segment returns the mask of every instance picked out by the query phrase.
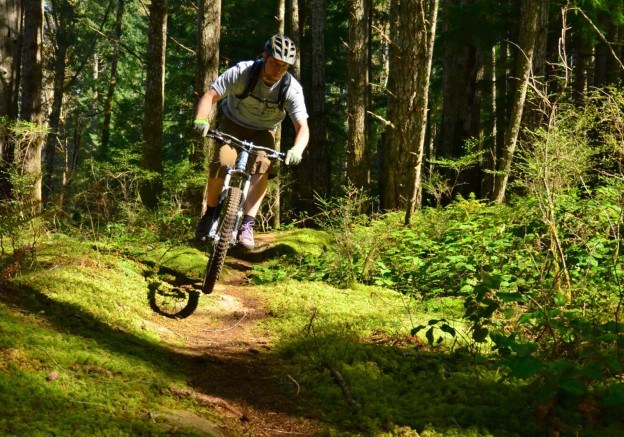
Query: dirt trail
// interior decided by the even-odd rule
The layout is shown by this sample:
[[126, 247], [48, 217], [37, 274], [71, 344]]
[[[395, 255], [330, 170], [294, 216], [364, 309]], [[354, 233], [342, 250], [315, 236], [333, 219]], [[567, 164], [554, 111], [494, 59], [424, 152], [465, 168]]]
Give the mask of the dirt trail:
[[[253, 293], [252, 288], [244, 285], [249, 281], [245, 272], [251, 269], [252, 263], [235, 257], [235, 253], [226, 260], [226, 269], [212, 295], [202, 297], [199, 308], [188, 318], [179, 320], [160, 317], [156, 319], [164, 338], [170, 340], [177, 352], [186, 358], [189, 390], [179, 391], [176, 395], [194, 398], [197, 402], [214, 406], [224, 419], [225, 427], [218, 428], [213, 424], [196, 416], [198, 420], [191, 420], [186, 412], [172, 412], [162, 419], [172, 427], [182, 426], [189, 427], [202, 434], [220, 436], [282, 436], [289, 435], [322, 436], [328, 434], [323, 426], [313, 419], [301, 416], [306, 413], [297, 382], [265, 353], [271, 350], [273, 338], [258, 323], [267, 316], [263, 299]], [[258, 244], [267, 246], [271, 241], [270, 236], [259, 235]]]

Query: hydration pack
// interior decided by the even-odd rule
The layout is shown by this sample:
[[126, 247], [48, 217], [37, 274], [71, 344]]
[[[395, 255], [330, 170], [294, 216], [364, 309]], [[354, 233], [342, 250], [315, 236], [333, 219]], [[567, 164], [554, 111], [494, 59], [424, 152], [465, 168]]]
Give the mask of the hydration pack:
[[251, 72], [247, 83], [242, 93], [236, 95], [236, 98], [242, 100], [250, 96], [260, 101], [268, 103], [277, 103], [280, 110], [284, 111], [284, 104], [287, 92], [291, 82], [291, 74], [287, 71], [281, 81], [278, 96], [278, 102], [270, 102], [252, 95], [251, 93], [255, 87], [260, 76], [263, 63], [263, 59], [260, 58], [255, 60], [251, 67]]

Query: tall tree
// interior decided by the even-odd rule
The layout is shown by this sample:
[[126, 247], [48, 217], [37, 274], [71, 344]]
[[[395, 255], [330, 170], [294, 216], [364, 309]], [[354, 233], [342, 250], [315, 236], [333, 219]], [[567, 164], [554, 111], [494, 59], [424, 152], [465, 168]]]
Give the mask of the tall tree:
[[[211, 85], [218, 76], [219, 58], [220, 29], [221, 25], [221, 0], [200, 0], [197, 18], [197, 56], [195, 78], [195, 107], [202, 95], [210, 89]], [[204, 167], [207, 162], [206, 157], [210, 156], [211, 143], [209, 139], [202, 137], [199, 147], [191, 157], [191, 160], [195, 163], [197, 167]], [[202, 199], [202, 214], [207, 207], [206, 198], [207, 182], [206, 182]], [[213, 111], [212, 119], [210, 121], [212, 125], [217, 111]]]
[[479, 115], [479, 110], [475, 106], [475, 96], [477, 88], [477, 74], [481, 66], [476, 42], [478, 22], [464, 18], [474, 7], [475, 0], [445, 0], [444, 8], [446, 13], [445, 27], [444, 31], [448, 35], [443, 56], [443, 104], [441, 128], [441, 140], [437, 150], [438, 156], [447, 157], [457, 157], [462, 155], [464, 142], [470, 137], [477, 137], [480, 126], [472, 124], [477, 118], [471, 116], [475, 112]]
[[[43, 85], [43, 66], [42, 53], [43, 31], [43, 0], [24, 0], [24, 22], [22, 62], [21, 105], [21, 119], [39, 126], [43, 125], [42, 91]], [[42, 193], [41, 188], [41, 166], [43, 135], [36, 132], [29, 140], [20, 142], [18, 160], [23, 172], [31, 176], [32, 180], [32, 188], [30, 197], [32, 204], [32, 209], [35, 213], [41, 210]]]
[[163, 170], [162, 153], [164, 94], [164, 82], [168, 4], [168, 0], [152, 0], [150, 10], [147, 55], [147, 71], [145, 91], [145, 100], [143, 126], [143, 142], [142, 167], [150, 173], [150, 177], [141, 185], [141, 197], [143, 204], [149, 208], [153, 208], [157, 206], [162, 187], [162, 174]]
[[[299, 7], [299, 0], [290, 0], [290, 29], [291, 31], [289, 36], [293, 41], [298, 49], [301, 49], [300, 41], [301, 43], [300, 32]], [[292, 69], [292, 73], [299, 81], [300, 77], [300, 56], [298, 56]]]
[[49, 120], [50, 133], [48, 137], [44, 151], [45, 172], [43, 182], [44, 204], [53, 193], [53, 181], [56, 152], [61, 146], [62, 140], [61, 123], [60, 123], [65, 91], [66, 63], [68, 49], [75, 39], [74, 27], [75, 19], [74, 6], [66, 0], [56, 0], [51, 2], [52, 8], [50, 12], [54, 26], [54, 72], [52, 105]]
[[[21, 0], [5, 0], [0, 3], [0, 118], [5, 117], [10, 120], [14, 120], [17, 116], [17, 95], [21, 53], [21, 42], [22, 4]], [[14, 150], [7, 137], [0, 130], [0, 199], [7, 198], [10, 193], [9, 168], [14, 160]]]
[[275, 17], [278, 31], [281, 34], [285, 34], [285, 19], [286, 1], [284, 0], [277, 0], [277, 13]]
[[429, 88], [433, 57], [433, 51], [436, 34], [437, 18], [439, 6], [439, 0], [422, 0], [424, 4], [418, 10], [418, 31], [423, 33], [424, 44], [419, 48], [419, 55], [416, 61], [417, 65], [416, 91], [416, 110], [415, 115], [416, 133], [414, 140], [416, 158], [414, 178], [411, 192], [406, 210], [405, 224], [410, 224], [411, 216], [415, 208], [420, 208], [422, 204], [422, 177], [423, 161], [425, 148], [429, 101]]
[[426, 44], [426, 38], [424, 24], [421, 20], [419, 11], [425, 6], [425, 0], [392, 0], [390, 6], [390, 32], [388, 94], [388, 105], [387, 116], [390, 123], [386, 130], [386, 143], [381, 180], [382, 190], [382, 207], [387, 210], [392, 209], [405, 208], [410, 200], [415, 179], [416, 155], [417, 150], [414, 141], [420, 136], [421, 128], [414, 115], [418, 110], [422, 96], [418, 96], [419, 70], [418, 61], [422, 49]]
[[326, 139], [327, 132], [324, 106], [326, 86], [325, 79], [325, 63], [326, 59], [324, 39], [325, 25], [325, 17], [324, 0], [311, 0], [311, 6], [310, 29], [312, 46], [309, 58], [311, 86], [307, 90], [309, 98], [310, 126], [310, 146], [306, 149], [304, 159], [296, 171], [296, 187], [300, 208], [310, 212], [316, 210], [315, 199], [316, 194], [324, 198], [329, 192], [330, 172], [330, 165]]
[[[276, 178], [273, 185], [271, 198], [272, 197], [274, 208], [274, 213], [272, 217], [272, 224], [273, 228], [278, 229], [281, 225], [281, 186], [280, 179]], [[278, 30], [278, 33], [285, 34], [286, 16], [286, 4], [285, 0], [277, 0], [277, 13], [276, 18]], [[275, 136], [275, 147], [277, 151], [281, 150], [282, 130], [281, 123], [277, 128]]]
[[101, 141], [99, 155], [104, 158], [108, 156], [108, 150], [110, 134], [111, 117], [113, 106], [113, 100], [117, 83], [117, 72], [120, 53], [120, 43], [122, 32], [122, 23], [124, 11], [124, 6], [125, 0], [117, 0], [117, 5], [115, 23], [114, 29], [113, 50], [110, 66], [108, 89], [103, 110], [103, 117]]
[[368, 187], [370, 180], [369, 160], [366, 155], [366, 137], [367, 131], [366, 114], [368, 109], [369, 73], [368, 69], [369, 55], [369, 34], [370, 0], [351, 0], [349, 4], [349, 40], [348, 65], [347, 104], [347, 124], [348, 128], [347, 149], [347, 177], [358, 187]]
[[544, 5], [544, 0], [526, 0], [521, 7], [519, 46], [515, 75], [518, 79], [510, 111], [509, 121], [505, 131], [503, 148], [497, 168], [498, 172], [495, 178], [495, 184], [492, 199], [499, 203], [504, 201], [506, 189], [511, 169], [511, 165], [515, 150], [520, 129], [523, 111], [533, 63], [533, 59], [538, 28]]

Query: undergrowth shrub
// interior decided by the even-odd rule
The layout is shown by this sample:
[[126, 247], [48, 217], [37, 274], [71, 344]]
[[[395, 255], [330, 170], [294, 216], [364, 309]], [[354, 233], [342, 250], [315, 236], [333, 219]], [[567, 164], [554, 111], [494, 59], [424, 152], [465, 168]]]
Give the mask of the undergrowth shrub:
[[532, 238], [531, 231], [536, 225], [525, 221], [528, 205], [508, 206], [488, 206], [481, 200], [458, 198], [445, 209], [424, 209], [413, 217], [412, 226], [396, 229], [380, 253], [376, 281], [380, 285], [390, 286], [405, 294], [413, 295], [418, 298], [449, 295], [465, 295], [486, 271], [498, 271], [504, 273], [513, 268], [523, 268], [517, 265], [516, 252]]
[[[2, 188], [10, 191], [0, 193], [0, 255], [4, 255], [8, 249], [12, 252], [24, 250], [32, 252], [37, 242], [46, 231], [46, 227], [41, 212], [41, 173], [34, 173], [32, 169], [25, 168], [31, 164], [26, 156], [26, 152], [38, 137], [47, 133], [46, 127], [23, 121], [10, 121], [0, 116], [0, 135], [6, 148], [11, 147], [16, 155], [0, 154], [0, 176], [3, 180]], [[13, 158], [12, 162], [3, 161], [8, 156]]]
[[189, 192], [203, 192], [205, 177], [203, 172], [194, 170], [188, 161], [168, 165], [163, 176], [164, 188], [158, 208], [153, 211], [144, 208], [140, 201], [139, 192], [142, 183], [149, 178], [149, 174], [140, 167], [140, 153], [128, 150], [114, 152], [108, 162], [102, 162], [89, 158], [82, 163], [83, 171], [79, 172], [82, 176], [73, 183], [72, 188], [74, 194], [70, 196], [65, 207], [69, 212], [73, 223], [82, 232], [95, 239], [104, 238], [115, 241], [138, 240], [147, 242], [168, 240], [181, 241], [189, 238], [195, 223], [199, 218], [195, 212], [201, 209], [201, 204], [195, 205]]

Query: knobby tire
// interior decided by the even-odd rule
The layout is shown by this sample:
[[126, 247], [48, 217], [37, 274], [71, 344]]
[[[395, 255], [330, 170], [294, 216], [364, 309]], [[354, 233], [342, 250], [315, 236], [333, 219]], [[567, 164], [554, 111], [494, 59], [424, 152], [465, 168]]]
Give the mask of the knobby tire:
[[220, 275], [230, 244], [232, 234], [242, 196], [242, 192], [240, 188], [235, 187], [230, 188], [221, 211], [221, 215], [220, 219], [222, 222], [218, 231], [218, 240], [213, 246], [212, 253], [208, 262], [206, 272], [202, 286], [202, 293], [208, 294], [212, 293], [214, 287]]

